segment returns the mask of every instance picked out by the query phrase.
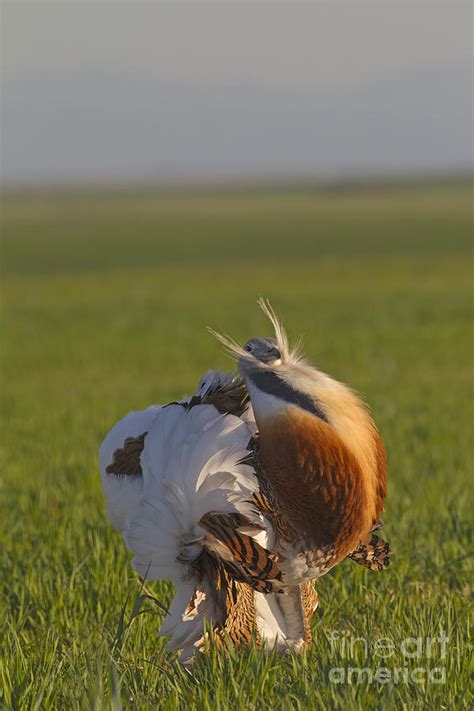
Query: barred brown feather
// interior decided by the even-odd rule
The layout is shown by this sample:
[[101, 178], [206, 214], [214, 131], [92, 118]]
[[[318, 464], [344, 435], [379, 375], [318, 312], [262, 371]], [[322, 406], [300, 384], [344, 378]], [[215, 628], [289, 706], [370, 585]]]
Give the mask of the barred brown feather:
[[[271, 553], [261, 546], [255, 539], [239, 530], [239, 526], [253, 527], [256, 533], [260, 529], [242, 514], [223, 514], [207, 513], [201, 519], [199, 523], [211, 536], [224, 546], [230, 558], [221, 558], [222, 565], [235, 576], [235, 579], [248, 584], [256, 591], [268, 593], [277, 591], [280, 586], [282, 575]], [[211, 553], [215, 553], [215, 547], [212, 540], [204, 540], [203, 544]]]

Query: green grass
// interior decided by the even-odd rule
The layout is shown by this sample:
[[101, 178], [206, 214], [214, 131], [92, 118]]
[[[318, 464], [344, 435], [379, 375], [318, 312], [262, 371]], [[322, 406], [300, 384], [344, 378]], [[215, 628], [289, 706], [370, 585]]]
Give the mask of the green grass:
[[[469, 490], [472, 465], [472, 320], [471, 190], [465, 185], [320, 191], [313, 188], [247, 191], [50, 193], [8, 195], [3, 200], [2, 265], [2, 465], [0, 477], [0, 705], [14, 709], [103, 708], [264, 709], [469, 708], [468, 664], [470, 540], [473, 503]], [[396, 551], [393, 566], [379, 575], [345, 561], [318, 583], [323, 614], [313, 620], [314, 649], [302, 657], [279, 658], [253, 650], [225, 655], [214, 650], [187, 673], [164, 650], [157, 633], [163, 612], [146, 598], [137, 615], [139, 588], [121, 538], [110, 529], [105, 516], [96, 461], [97, 447], [112, 424], [126, 412], [190, 392], [204, 369], [231, 365], [205, 328], [207, 324], [241, 339], [268, 334], [268, 327], [254, 303], [259, 293], [270, 298], [294, 337], [303, 333], [306, 353], [323, 369], [358, 388], [369, 400], [386, 442], [390, 461], [390, 484], [385, 516], [386, 534]], [[331, 683], [331, 668], [370, 667], [444, 668], [445, 682]], [[435, 644], [432, 657], [407, 658], [400, 648], [406, 637], [436, 637], [443, 628], [449, 637], [444, 659]], [[367, 658], [359, 642], [352, 657], [329, 641], [332, 631], [344, 638], [365, 637], [369, 646]], [[384, 661], [377, 657], [376, 641], [389, 637], [395, 653]], [[167, 583], [149, 583], [149, 588], [166, 605], [172, 592]]]

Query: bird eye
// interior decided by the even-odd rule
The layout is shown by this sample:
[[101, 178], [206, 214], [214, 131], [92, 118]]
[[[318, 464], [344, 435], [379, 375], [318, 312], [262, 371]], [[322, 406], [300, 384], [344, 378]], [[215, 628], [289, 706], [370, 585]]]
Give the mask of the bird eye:
[[251, 352], [252, 349], [250, 345], [246, 345], [245, 348], [245, 349], [247, 352]]

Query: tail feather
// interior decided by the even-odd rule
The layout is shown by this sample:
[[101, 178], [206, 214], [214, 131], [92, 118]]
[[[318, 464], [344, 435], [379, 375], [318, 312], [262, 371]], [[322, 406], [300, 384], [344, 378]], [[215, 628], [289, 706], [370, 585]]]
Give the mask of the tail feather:
[[153, 424], [160, 411], [159, 407], [153, 406], [142, 411], [132, 412], [117, 423], [107, 435], [100, 447], [99, 454], [99, 464], [103, 488], [107, 501], [107, 511], [112, 524], [115, 529], [122, 531], [126, 528], [126, 521], [139, 507], [139, 502], [142, 494], [143, 484], [140, 458], [146, 438], [146, 434]]

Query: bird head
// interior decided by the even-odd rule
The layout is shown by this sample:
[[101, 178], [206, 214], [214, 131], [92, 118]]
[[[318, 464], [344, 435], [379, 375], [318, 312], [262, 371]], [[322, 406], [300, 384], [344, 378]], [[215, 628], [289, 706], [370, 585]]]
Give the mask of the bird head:
[[[278, 346], [277, 340], [273, 338], [252, 338], [245, 343], [244, 350], [248, 353], [250, 353], [252, 357], [258, 361], [267, 365], [276, 366], [280, 365], [282, 356]], [[244, 359], [244, 364], [249, 359]]]
[[239, 373], [245, 379], [252, 371], [273, 372], [278, 372], [282, 373], [302, 361], [298, 354], [299, 347], [290, 348], [285, 330], [275, 314], [268, 301], [260, 298], [257, 303], [273, 325], [274, 337], [259, 337], [248, 340], [243, 347], [233, 339], [209, 329], [212, 334], [225, 346], [230, 355], [237, 359]]

